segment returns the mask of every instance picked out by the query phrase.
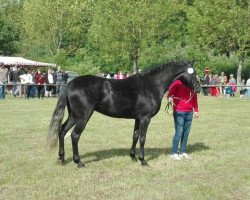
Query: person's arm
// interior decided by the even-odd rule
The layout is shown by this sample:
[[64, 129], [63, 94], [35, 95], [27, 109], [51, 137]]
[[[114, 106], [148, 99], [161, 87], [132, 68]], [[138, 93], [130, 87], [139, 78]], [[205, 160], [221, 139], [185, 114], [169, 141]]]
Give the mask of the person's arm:
[[197, 118], [199, 117], [198, 100], [197, 97], [197, 93], [195, 93], [193, 97], [193, 101], [194, 113], [194, 117]]

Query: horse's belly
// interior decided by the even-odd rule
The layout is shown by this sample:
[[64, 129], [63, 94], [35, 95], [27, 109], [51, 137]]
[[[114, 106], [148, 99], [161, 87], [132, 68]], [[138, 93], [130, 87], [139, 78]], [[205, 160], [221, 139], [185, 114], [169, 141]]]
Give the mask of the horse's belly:
[[108, 116], [112, 117], [121, 118], [134, 118], [135, 111], [134, 110], [134, 104], [131, 102], [124, 102], [122, 101], [118, 103], [116, 102], [106, 101], [108, 102], [103, 102], [95, 108], [96, 111]]

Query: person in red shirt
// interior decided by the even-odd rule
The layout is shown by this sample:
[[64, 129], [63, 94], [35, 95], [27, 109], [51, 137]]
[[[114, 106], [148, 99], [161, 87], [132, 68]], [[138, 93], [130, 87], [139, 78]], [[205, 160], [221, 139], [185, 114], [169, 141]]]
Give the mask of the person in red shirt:
[[[198, 112], [198, 108], [197, 93], [196, 93], [190, 88], [185, 85], [179, 80], [175, 80], [172, 84], [169, 89], [169, 93], [167, 94], [167, 98], [169, 102], [172, 102], [173, 106], [173, 113], [175, 129], [175, 134], [173, 138], [173, 143], [171, 159], [172, 158], [176, 160], [180, 160], [182, 158], [191, 158], [187, 155], [186, 151], [187, 143], [190, 130], [192, 122], [193, 116], [196, 118], [199, 116]], [[178, 153], [179, 142], [180, 144], [180, 149]]]
[[45, 82], [43, 74], [42, 75], [41, 70], [38, 70], [36, 74], [35, 75], [35, 82], [37, 85], [38, 98], [42, 97], [43, 99], [44, 95], [44, 84]]

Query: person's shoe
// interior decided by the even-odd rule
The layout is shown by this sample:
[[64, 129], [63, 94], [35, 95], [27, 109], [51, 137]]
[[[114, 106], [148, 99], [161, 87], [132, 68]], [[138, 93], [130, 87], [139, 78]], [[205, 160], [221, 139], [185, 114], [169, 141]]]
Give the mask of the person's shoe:
[[181, 160], [180, 156], [177, 154], [172, 154], [170, 157], [175, 160]]
[[192, 159], [191, 158], [187, 153], [182, 153], [181, 155], [180, 153], [180, 158]]

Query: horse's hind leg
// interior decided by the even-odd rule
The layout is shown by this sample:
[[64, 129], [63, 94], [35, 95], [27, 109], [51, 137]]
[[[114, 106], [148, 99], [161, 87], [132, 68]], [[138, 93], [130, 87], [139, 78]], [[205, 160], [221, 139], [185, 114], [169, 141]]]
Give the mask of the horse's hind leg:
[[58, 160], [63, 164], [65, 160], [65, 156], [64, 143], [64, 138], [69, 129], [73, 127], [75, 124], [75, 118], [71, 115], [70, 115], [63, 125], [62, 124], [61, 129], [59, 135], [59, 156]]
[[85, 128], [87, 123], [93, 112], [93, 110], [89, 110], [88, 114], [86, 116], [77, 118], [76, 123], [76, 124], [71, 135], [72, 142], [73, 154], [73, 158], [74, 162], [79, 166], [77, 167], [83, 167], [85, 166], [83, 162], [81, 162], [78, 150], [78, 142], [80, 138], [81, 134]]
[[130, 155], [132, 159], [132, 160], [136, 161], [137, 160], [135, 156], [136, 150], [136, 145], [138, 141], [139, 135], [138, 128], [139, 130], [139, 120], [137, 119], [136, 118], [134, 127], [133, 140], [132, 145], [130, 153]]

